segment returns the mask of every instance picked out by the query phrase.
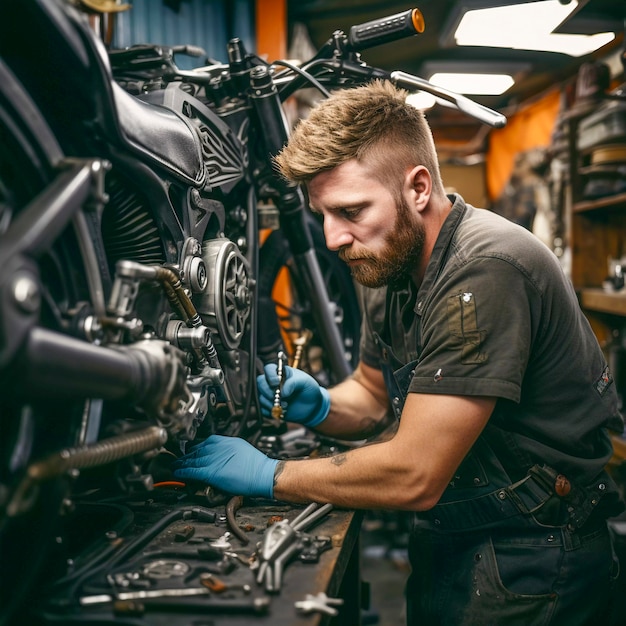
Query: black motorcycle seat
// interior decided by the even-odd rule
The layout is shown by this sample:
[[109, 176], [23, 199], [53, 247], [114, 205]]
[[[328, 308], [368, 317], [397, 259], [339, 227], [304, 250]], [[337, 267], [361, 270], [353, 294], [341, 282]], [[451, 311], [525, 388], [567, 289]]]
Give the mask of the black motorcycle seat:
[[112, 85], [121, 139], [127, 143], [128, 147], [141, 154], [150, 161], [168, 170], [184, 181], [200, 188], [206, 183], [207, 173], [202, 156], [201, 140], [199, 134], [190, 122], [174, 111], [162, 106], [144, 102], [123, 90], [117, 83], [113, 82]]

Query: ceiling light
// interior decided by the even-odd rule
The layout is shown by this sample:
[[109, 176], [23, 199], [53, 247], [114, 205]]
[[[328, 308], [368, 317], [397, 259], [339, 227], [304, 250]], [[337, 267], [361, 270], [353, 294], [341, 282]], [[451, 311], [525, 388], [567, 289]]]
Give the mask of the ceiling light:
[[452, 73], [435, 73], [428, 80], [435, 85], [454, 92], [467, 95], [499, 95], [503, 93], [514, 84], [514, 80], [512, 76], [505, 74]]
[[437, 99], [433, 95], [423, 91], [418, 91], [418, 92], [410, 94], [406, 97], [406, 102], [411, 105], [418, 109], [423, 110], [431, 108], [435, 105]]
[[555, 52], [577, 57], [590, 53], [607, 44], [615, 38], [615, 33], [608, 32], [591, 35], [559, 34], [552, 33], [577, 7], [579, 1], [573, 0], [568, 4], [563, 4], [557, 0], [541, 0], [494, 7], [465, 10], [453, 37], [458, 46], [470, 46], [493, 47]]

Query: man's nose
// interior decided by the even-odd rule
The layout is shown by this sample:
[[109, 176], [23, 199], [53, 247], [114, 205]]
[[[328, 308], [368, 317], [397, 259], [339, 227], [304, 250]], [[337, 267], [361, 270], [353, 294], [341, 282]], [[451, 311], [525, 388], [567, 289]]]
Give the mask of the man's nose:
[[324, 220], [324, 234], [327, 246], [330, 250], [335, 251], [339, 250], [341, 247], [349, 245], [353, 242], [353, 237], [350, 233], [344, 221], [336, 218], [337, 217], [325, 215]]

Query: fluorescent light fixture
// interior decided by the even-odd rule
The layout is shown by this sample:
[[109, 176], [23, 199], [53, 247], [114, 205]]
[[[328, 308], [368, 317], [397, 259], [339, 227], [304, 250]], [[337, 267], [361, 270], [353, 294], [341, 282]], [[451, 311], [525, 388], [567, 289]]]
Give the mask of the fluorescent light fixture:
[[577, 8], [578, 0], [573, 0], [565, 5], [557, 0], [542, 0], [495, 7], [469, 10], [462, 17], [454, 35], [457, 46], [477, 46], [555, 52], [577, 57], [590, 53], [607, 44], [615, 38], [615, 33], [607, 32], [591, 35], [561, 34], [552, 32]]
[[411, 105], [418, 109], [423, 110], [431, 108], [435, 105], [436, 101], [435, 96], [429, 93], [422, 91], [418, 91], [418, 92], [410, 94], [406, 97], [406, 102]]
[[435, 85], [457, 93], [468, 95], [500, 95], [510, 88], [515, 82], [512, 76], [505, 74], [454, 73], [435, 73], [428, 80]]
[[449, 61], [439, 60], [427, 61], [420, 66], [420, 74], [428, 79], [434, 85], [453, 92], [468, 95], [499, 95], [507, 91], [518, 80], [530, 71], [531, 67], [529, 63], [502, 61], [477, 61], [464, 59], [466, 60]]

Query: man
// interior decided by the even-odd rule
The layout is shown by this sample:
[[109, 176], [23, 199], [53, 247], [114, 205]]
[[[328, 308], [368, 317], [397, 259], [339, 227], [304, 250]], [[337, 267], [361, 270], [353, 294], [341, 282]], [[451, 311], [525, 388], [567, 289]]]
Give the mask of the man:
[[[408, 624], [493, 625], [580, 624], [601, 623], [608, 604], [614, 561], [606, 517], [621, 511], [615, 487], [603, 469], [613, 451], [607, 429], [623, 430], [615, 386], [600, 348], [554, 255], [529, 232], [490, 212], [468, 206], [459, 195], [446, 197], [430, 130], [422, 114], [404, 102], [406, 93], [378, 80], [369, 85], [335, 93], [301, 122], [276, 161], [281, 173], [293, 182], [306, 184], [312, 210], [322, 216], [327, 244], [349, 265], [355, 279], [363, 286], [361, 360], [352, 377], [327, 391], [305, 373], [288, 368], [283, 390], [287, 419], [339, 438], [367, 438], [399, 418], [396, 433], [389, 439], [328, 458], [287, 461], [269, 459], [242, 439], [212, 436], [180, 461], [176, 476], [206, 481], [228, 492], [299, 502], [330, 502], [340, 507], [415, 511], [415, 522], [409, 546], [412, 570], [406, 590]], [[275, 368], [269, 365], [258, 383], [263, 409], [269, 414], [277, 381]]]

